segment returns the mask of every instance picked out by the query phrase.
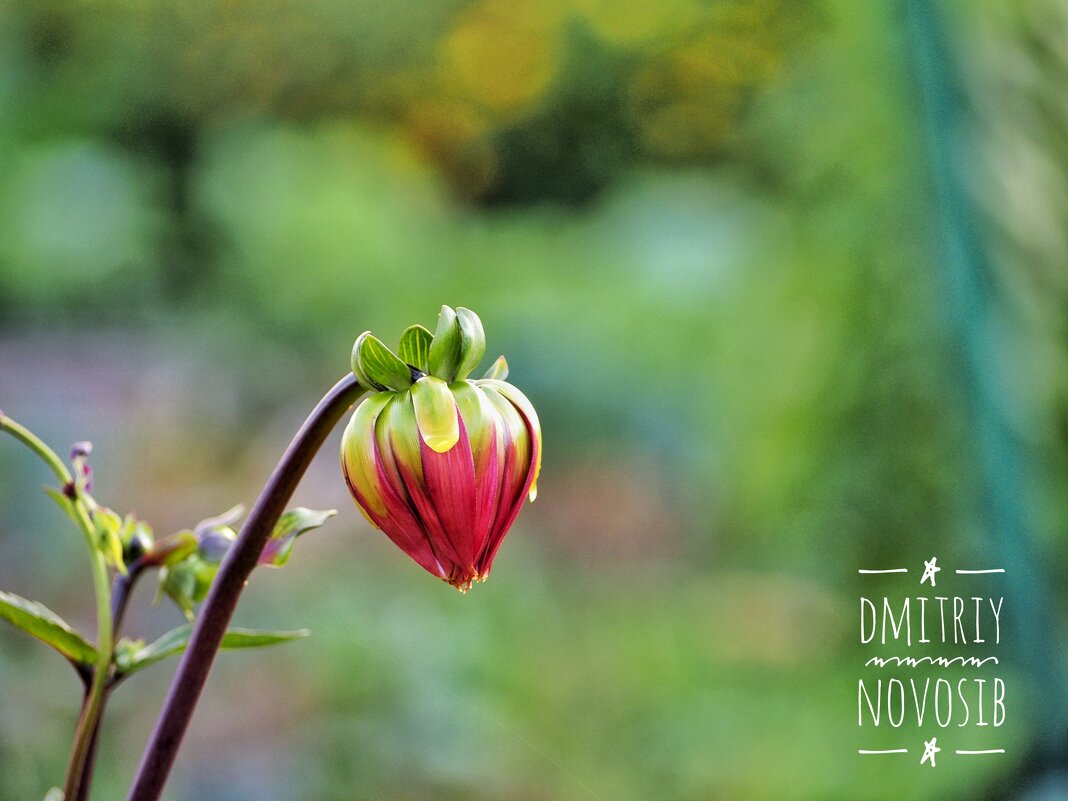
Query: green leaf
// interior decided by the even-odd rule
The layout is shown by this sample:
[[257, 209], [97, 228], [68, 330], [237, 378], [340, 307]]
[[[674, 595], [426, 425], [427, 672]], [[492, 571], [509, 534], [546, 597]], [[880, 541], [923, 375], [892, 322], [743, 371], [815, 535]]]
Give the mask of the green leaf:
[[484, 328], [478, 315], [469, 309], [458, 307], [456, 313], [461, 335], [460, 361], [455, 376], [455, 380], [465, 379], [474, 369], [482, 359], [485, 353], [486, 347]]
[[449, 383], [453, 381], [460, 361], [462, 338], [459, 322], [455, 311], [451, 307], [444, 305], [439, 313], [438, 324], [431, 345], [428, 358], [429, 373]]
[[411, 391], [417, 425], [421, 436], [426, 445], [436, 452], [443, 453], [451, 449], [459, 439], [459, 428], [457, 407], [453, 395], [448, 386], [442, 379], [432, 376], [425, 376], [413, 385]]
[[[116, 649], [116, 667], [119, 674], [124, 677], [150, 666], [169, 657], [181, 654], [187, 648], [192, 632], [192, 624], [180, 626], [166, 633], [150, 644], [137, 647], [137, 643], [126, 642]], [[309, 636], [310, 632], [306, 629], [291, 631], [252, 630], [237, 628], [229, 628], [223, 637], [221, 648], [227, 650], [261, 647], [282, 643]]]
[[487, 370], [483, 376], [483, 379], [490, 379], [503, 381], [507, 379], [509, 368], [505, 358], [502, 354]]
[[429, 373], [429, 354], [433, 339], [433, 334], [423, 326], [416, 324], [409, 327], [402, 333], [398, 350], [399, 357], [406, 363], [420, 370], [425, 373]]
[[408, 388], [412, 382], [412, 374], [406, 363], [399, 358], [380, 340], [368, 332], [360, 336], [356, 358], [359, 363], [359, 367], [364, 376], [374, 384], [398, 391]]
[[0, 617], [41, 641], [51, 646], [72, 662], [87, 665], [93, 665], [97, 659], [97, 649], [51, 610], [41, 604], [10, 593], [0, 591]]
[[283, 514], [276, 525], [268, 542], [259, 558], [259, 564], [270, 566], [281, 567], [288, 561], [297, 537], [306, 532], [322, 526], [337, 513], [336, 510], [314, 510], [303, 507], [296, 507]]

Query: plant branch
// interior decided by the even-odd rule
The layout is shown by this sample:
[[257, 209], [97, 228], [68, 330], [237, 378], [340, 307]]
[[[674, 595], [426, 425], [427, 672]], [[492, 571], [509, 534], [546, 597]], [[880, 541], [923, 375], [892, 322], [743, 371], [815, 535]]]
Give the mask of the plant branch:
[[[88, 748], [74, 801], [88, 801], [104, 714], [110, 693], [116, 684], [110, 675], [107, 680]], [[113, 633], [112, 638], [113, 648], [119, 637], [129, 598], [136, 582], [143, 571], [142, 563], [138, 561], [128, 566], [127, 574], [120, 574], [115, 577], [112, 594], [112, 604], [111, 609]]]
[[234, 544], [223, 561], [195, 624], [188, 648], [184, 654], [128, 796], [128, 801], [158, 801], [226, 630], [244, 586], [276, 524], [298, 483], [330, 432], [363, 391], [351, 374], [338, 382], [321, 400], [302, 425], [269, 478]]
[[61, 488], [70, 501], [69, 510], [73, 519], [83, 534], [90, 556], [97, 610], [98, 658], [79, 718], [64, 785], [64, 796], [69, 799], [75, 798], [92, 737], [103, 701], [112, 652], [112, 618], [110, 604], [110, 588], [107, 568], [103, 555], [97, 545], [94, 527], [85, 504], [78, 494], [75, 482], [59, 456], [31, 431], [0, 412], [0, 431], [5, 431], [23, 443], [44, 461], [60, 481]]
[[0, 411], [0, 431], [5, 431], [28, 447], [39, 457], [43, 460], [56, 476], [60, 483], [61, 489], [67, 486], [72, 480], [72, 476], [58, 455], [39, 438], [29, 430]]

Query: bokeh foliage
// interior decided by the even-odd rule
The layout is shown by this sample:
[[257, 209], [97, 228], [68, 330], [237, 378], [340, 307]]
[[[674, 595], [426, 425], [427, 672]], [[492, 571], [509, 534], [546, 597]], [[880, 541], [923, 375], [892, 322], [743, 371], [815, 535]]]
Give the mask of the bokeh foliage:
[[[165, 533], [251, 497], [305, 407], [344, 369], [353, 337], [369, 327], [390, 344], [410, 322], [430, 324], [440, 302], [474, 308], [543, 418], [547, 453], [539, 501], [522, 515], [488, 584], [460, 600], [401, 561], [351, 510], [300, 544], [285, 575], [254, 582], [242, 623], [311, 628], [315, 636], [253, 670], [253, 657], [223, 659], [172, 791], [176, 798], [876, 799], [965, 797], [1017, 762], [929, 777], [854, 762], [855, 565], [982, 552], [986, 548], [965, 382], [945, 296], [905, 25], [894, 4], [757, 0], [390, 2], [42, 2], [0, 5], [0, 406], [61, 442], [89, 436], [98, 441], [98, 479]], [[1064, 64], [1055, 3], [950, 5], [956, 59], [971, 102], [974, 191], [998, 272], [997, 361], [1013, 391], [1007, 415], [1031, 460], [1028, 488], [1043, 561], [1064, 576], [1066, 393]], [[1, 634], [0, 798], [33, 797], [60, 771], [76, 698], [34, 688], [50, 656]], [[79, 565], [39, 561], [64, 549], [20, 455], [0, 446], [0, 585], [77, 618]], [[146, 677], [112, 708], [97, 797], [122, 796], [164, 680]], [[312, 507], [342, 505], [344, 492], [329, 452], [303, 491]], [[1016, 707], [1007, 740], [1026, 752], [1027, 709]], [[130, 621], [157, 633], [175, 622], [163, 610]]]

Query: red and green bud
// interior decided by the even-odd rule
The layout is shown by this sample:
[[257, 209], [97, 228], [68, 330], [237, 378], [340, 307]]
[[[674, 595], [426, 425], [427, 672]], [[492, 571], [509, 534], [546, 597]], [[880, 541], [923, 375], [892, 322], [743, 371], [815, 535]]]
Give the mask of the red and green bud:
[[497, 550], [527, 498], [534, 500], [542, 450], [540, 425], [534, 408], [520, 391], [505, 381], [508, 366], [501, 356], [482, 379], [467, 379], [485, 353], [485, 336], [479, 316], [467, 309], [443, 306], [434, 335], [420, 325], [408, 328], [402, 336], [397, 356], [367, 331], [357, 339], [353, 352], [353, 372], [360, 384], [371, 391], [358, 405], [344, 433], [341, 451], [343, 472], [358, 507], [368, 519], [423, 568], [463, 591], [488, 576]]

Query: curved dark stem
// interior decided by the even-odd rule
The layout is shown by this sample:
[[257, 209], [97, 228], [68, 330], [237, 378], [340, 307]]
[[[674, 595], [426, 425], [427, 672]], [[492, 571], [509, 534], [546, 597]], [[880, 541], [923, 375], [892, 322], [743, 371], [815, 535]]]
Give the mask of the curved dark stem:
[[298, 483], [329, 433], [363, 391], [351, 374], [337, 383], [323, 398], [308, 417], [288, 447], [259, 496], [237, 539], [221, 566], [198, 617], [187, 649], [184, 654], [128, 796], [128, 801], [158, 801], [241, 592], [269, 537]]
[[[129, 566], [126, 575], [119, 574], [115, 579], [112, 595], [112, 607], [113, 635], [116, 643], [120, 635], [123, 620], [132, 589], [143, 569], [139, 561]], [[110, 692], [114, 685], [109, 681], [102, 700], [99, 715], [95, 725], [74, 801], [88, 801], [102, 724]]]

